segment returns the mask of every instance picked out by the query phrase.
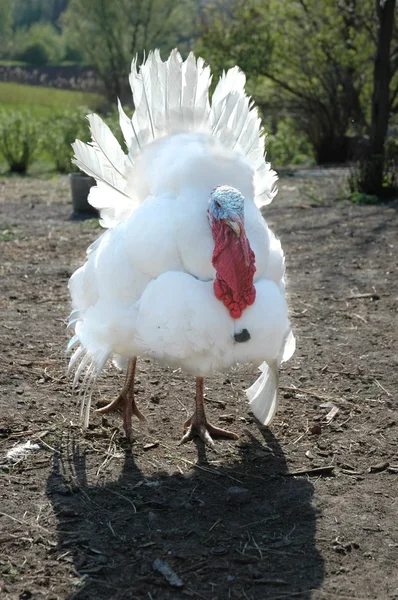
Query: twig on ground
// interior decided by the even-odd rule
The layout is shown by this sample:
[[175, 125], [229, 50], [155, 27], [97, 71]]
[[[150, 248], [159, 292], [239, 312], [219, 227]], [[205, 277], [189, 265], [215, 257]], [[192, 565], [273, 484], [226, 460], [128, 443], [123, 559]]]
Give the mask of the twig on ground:
[[310, 468], [299, 470], [294, 471], [284, 474], [290, 476], [307, 475], [311, 476], [322, 475], [320, 476], [333, 474], [336, 465], [329, 465], [322, 467]]
[[117, 492], [113, 490], [107, 489], [108, 492], [117, 496], [125, 500], [132, 505], [133, 509], [134, 509], [134, 513], [137, 513], [137, 511], [136, 507], [132, 501], [127, 497], [124, 495]]
[[374, 380], [376, 384], [377, 384], [380, 389], [386, 393], [388, 397], [392, 397], [392, 394], [381, 385], [379, 381], [375, 378]]
[[[35, 438], [38, 440], [45, 446], [49, 449], [55, 453], [60, 454], [61, 454], [61, 451], [58, 450], [48, 444], [44, 441], [40, 435], [39, 435]], [[42, 435], [44, 435], [43, 433]]]
[[339, 398], [335, 396], [324, 395], [309, 389], [300, 388], [296, 387], [280, 386], [279, 389], [283, 391], [288, 391], [294, 394], [305, 394], [317, 399], [321, 400], [350, 403], [353, 402], [344, 398]]
[[380, 299], [380, 295], [375, 293], [364, 293], [362, 294], [353, 294], [344, 298], [347, 300], [364, 299], [369, 298], [374, 300], [378, 300]]

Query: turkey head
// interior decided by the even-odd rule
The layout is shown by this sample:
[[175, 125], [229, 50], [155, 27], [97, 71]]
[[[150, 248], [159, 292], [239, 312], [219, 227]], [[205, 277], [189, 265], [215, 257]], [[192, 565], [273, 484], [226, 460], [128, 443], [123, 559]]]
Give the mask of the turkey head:
[[209, 204], [208, 214], [214, 241], [214, 249], [212, 259], [212, 263], [216, 271], [216, 277], [214, 283], [214, 291], [216, 296], [227, 308], [232, 318], [239, 319], [246, 307], [254, 303], [256, 294], [253, 280], [255, 271], [255, 257], [246, 235], [244, 221], [244, 196], [236, 189], [225, 185], [217, 187], [212, 191]]

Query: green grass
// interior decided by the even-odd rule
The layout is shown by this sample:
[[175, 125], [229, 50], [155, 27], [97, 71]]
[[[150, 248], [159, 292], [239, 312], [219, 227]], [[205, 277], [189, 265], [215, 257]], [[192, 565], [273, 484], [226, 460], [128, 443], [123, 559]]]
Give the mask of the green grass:
[[23, 61], [15, 60], [11, 60], [1, 59], [0, 62], [0, 66], [27, 66], [27, 63]]
[[95, 218], [91, 219], [88, 219], [84, 221], [84, 228], [96, 230], [97, 229], [101, 229], [102, 227], [100, 224], [99, 219]]
[[104, 99], [101, 95], [93, 93], [76, 91], [63, 90], [39, 86], [33, 86], [8, 82], [6, 83], [0, 83], [0, 109], [13, 109], [28, 110], [36, 116], [47, 116], [56, 109], [73, 108], [85, 106], [94, 111], [99, 111], [104, 104]]
[[358, 191], [354, 191], [353, 193], [352, 191], [350, 198], [353, 203], [363, 205], [369, 205], [378, 204], [380, 200], [379, 200], [378, 196], [374, 195], [369, 195]]
[[18, 238], [17, 237], [16, 231], [6, 225], [2, 225], [4, 226], [0, 226], [0, 242], [4, 242], [13, 241]]
[[[90, 66], [90, 64], [83, 62], [79, 62], [67, 60], [64, 60], [59, 62], [53, 63], [50, 62], [47, 66], [51, 66], [62, 67], [72, 66], [83, 67]], [[30, 67], [34, 66], [24, 61], [18, 60], [14, 60], [0, 59], [0, 66], [13, 66]]]

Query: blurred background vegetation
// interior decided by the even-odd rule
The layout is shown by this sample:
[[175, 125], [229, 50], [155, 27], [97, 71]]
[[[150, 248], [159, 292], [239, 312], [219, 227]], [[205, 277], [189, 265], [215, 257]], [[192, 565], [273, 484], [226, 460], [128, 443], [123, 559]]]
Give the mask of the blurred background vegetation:
[[0, 0], [0, 169], [21, 173], [43, 169], [67, 172], [72, 169], [70, 162], [70, 143], [76, 137], [85, 138], [87, 130], [84, 114], [93, 110], [105, 115], [113, 131], [118, 129], [114, 110], [117, 96], [131, 115], [133, 108], [127, 82], [131, 58], [156, 47], [160, 48], [163, 58], [176, 45], [185, 57], [190, 50], [202, 55], [211, 65], [217, 79], [222, 70], [237, 64], [246, 72], [249, 92], [258, 105], [268, 136], [268, 158], [277, 166], [351, 164], [355, 166], [350, 180], [353, 193], [381, 197], [396, 193], [398, 153], [398, 36], [396, 0], [112, 0]]

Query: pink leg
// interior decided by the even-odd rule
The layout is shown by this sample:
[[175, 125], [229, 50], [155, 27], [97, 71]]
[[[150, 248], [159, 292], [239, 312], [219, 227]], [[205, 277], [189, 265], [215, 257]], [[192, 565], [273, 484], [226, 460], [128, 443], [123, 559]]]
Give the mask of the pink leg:
[[191, 440], [196, 436], [200, 437], [204, 442], [214, 447], [214, 442], [211, 436], [232, 439], [238, 439], [238, 435], [232, 432], [211, 425], [207, 420], [204, 408], [204, 399], [203, 395], [204, 391], [204, 377], [196, 377], [196, 404], [194, 413], [184, 424], [184, 428], [186, 431], [180, 443], [184, 443]]
[[123, 417], [123, 426], [128, 440], [131, 441], [132, 431], [131, 421], [133, 413], [140, 421], [146, 421], [145, 416], [140, 411], [135, 401], [134, 394], [134, 383], [136, 364], [137, 359], [133, 358], [129, 362], [127, 370], [125, 383], [121, 394], [114, 400], [104, 407], [97, 410], [98, 413], [103, 414], [107, 414], [113, 411], [118, 410], [122, 411]]

